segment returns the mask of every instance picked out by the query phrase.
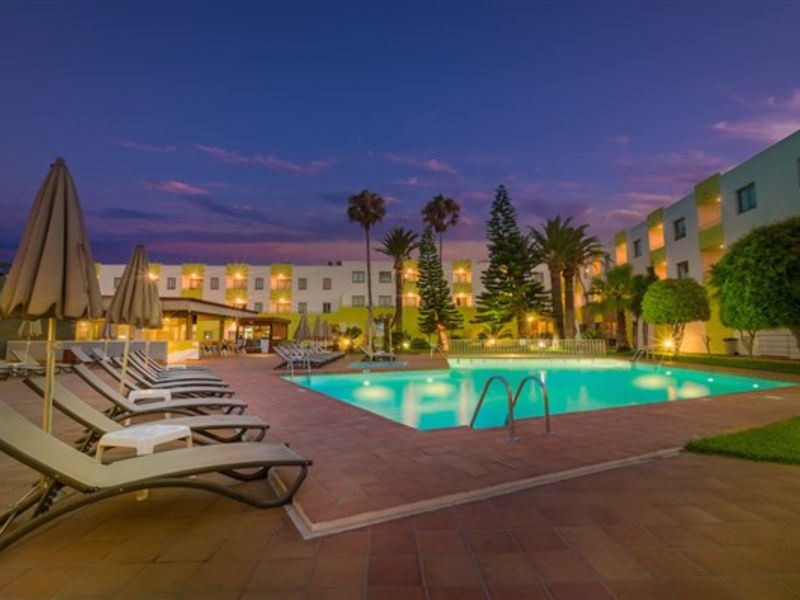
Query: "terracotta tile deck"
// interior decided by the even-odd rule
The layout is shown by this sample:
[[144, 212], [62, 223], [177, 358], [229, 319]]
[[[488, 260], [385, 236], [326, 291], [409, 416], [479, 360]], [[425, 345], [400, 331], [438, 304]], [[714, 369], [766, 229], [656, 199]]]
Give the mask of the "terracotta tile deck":
[[[303, 540], [283, 510], [261, 511], [194, 491], [154, 490], [146, 503], [126, 496], [104, 501], [71, 514], [0, 554], [0, 597], [5, 598], [577, 598], [800, 598], [800, 468], [686, 454], [476, 501], [316, 539]], [[489, 485], [681, 445], [688, 437], [769, 421], [800, 412], [800, 393], [795, 388], [702, 401], [691, 401], [554, 417], [555, 436], [541, 436], [539, 421], [520, 423], [518, 444], [508, 445], [504, 430], [417, 432], [277, 379], [265, 359], [220, 359], [209, 364], [251, 403], [251, 411], [270, 420], [272, 434], [316, 462], [298, 497], [299, 506], [315, 523]], [[0, 455], [0, 500], [7, 503], [20, 496], [34, 479], [32, 473]], [[3, 398], [37, 420], [40, 402], [17, 380], [0, 382]], [[79, 432], [59, 417], [56, 430], [67, 440]], [[82, 385], [67, 375], [68, 384], [84, 391]]]

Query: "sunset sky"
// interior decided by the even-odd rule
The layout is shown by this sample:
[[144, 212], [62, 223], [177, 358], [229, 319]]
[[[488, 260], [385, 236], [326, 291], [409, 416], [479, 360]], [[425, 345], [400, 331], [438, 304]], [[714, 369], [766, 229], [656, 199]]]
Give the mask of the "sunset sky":
[[376, 235], [395, 225], [420, 229], [420, 207], [438, 192], [454, 197], [462, 206], [461, 222], [445, 235], [445, 257], [483, 257], [486, 218], [495, 185], [505, 182], [526, 228], [556, 214], [571, 215], [603, 239], [691, 190], [698, 180], [738, 163], [800, 127], [800, 4], [658, 3], [352, 3], [318, 2], [243, 4], [0, 4], [0, 260], [11, 260], [37, 189], [55, 155], [66, 157], [86, 214], [95, 260], [124, 263], [135, 243], [146, 243], [152, 260], [167, 262], [312, 262], [363, 257], [362, 233], [345, 216], [347, 196], [368, 187], [388, 200], [387, 216]]

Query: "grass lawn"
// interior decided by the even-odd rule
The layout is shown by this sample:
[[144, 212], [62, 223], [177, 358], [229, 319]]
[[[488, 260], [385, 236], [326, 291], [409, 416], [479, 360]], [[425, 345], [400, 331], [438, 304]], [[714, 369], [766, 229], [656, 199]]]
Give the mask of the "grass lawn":
[[723, 435], [693, 440], [687, 444], [686, 449], [693, 452], [708, 454], [714, 454], [755, 460], [795, 464], [800, 464], [800, 417], [793, 418], [757, 428]]
[[773, 360], [757, 358], [750, 360], [749, 358], [741, 356], [714, 355], [710, 356], [702, 354], [687, 354], [679, 356], [676, 360], [673, 356], [667, 360], [679, 363], [688, 363], [713, 366], [748, 369], [760, 371], [767, 371], [796, 374], [800, 374], [800, 361], [794, 360]]

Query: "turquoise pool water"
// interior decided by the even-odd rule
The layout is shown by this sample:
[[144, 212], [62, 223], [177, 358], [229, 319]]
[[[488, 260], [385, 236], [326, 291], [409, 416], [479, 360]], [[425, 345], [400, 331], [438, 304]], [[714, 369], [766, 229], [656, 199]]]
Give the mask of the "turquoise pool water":
[[[644, 364], [632, 364], [627, 361], [608, 359], [577, 359], [573, 360], [535, 359], [450, 359], [450, 370], [386, 372], [302, 376], [298, 375], [292, 380], [297, 384], [400, 423], [422, 430], [468, 425], [485, 382], [493, 375], [500, 374], [508, 379], [514, 392], [525, 375], [534, 374], [540, 376], [548, 386], [551, 414], [556, 414], [687, 399], [746, 391], [771, 389], [792, 385], [784, 382]], [[503, 386], [495, 383], [490, 388], [475, 427], [491, 427], [503, 425], [507, 411], [507, 401]], [[540, 416], [543, 412], [541, 393], [535, 384], [529, 384], [521, 396], [515, 412], [517, 418]]]

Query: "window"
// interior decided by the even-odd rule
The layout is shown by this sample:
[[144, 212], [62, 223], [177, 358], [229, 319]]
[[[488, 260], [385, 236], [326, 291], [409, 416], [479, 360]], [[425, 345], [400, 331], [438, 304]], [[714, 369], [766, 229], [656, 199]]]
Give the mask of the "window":
[[175, 290], [176, 288], [176, 278], [174, 277], [168, 277], [167, 280], [166, 285], [166, 289], [169, 290]]
[[532, 276], [533, 281], [541, 285], [545, 284], [544, 283], [544, 274], [540, 272], [534, 272], [533, 271]]
[[325, 290], [331, 290], [332, 288], [332, 279], [328, 277], [326, 277], [322, 279], [322, 289]]
[[327, 302], [323, 302], [322, 307], [322, 312], [326, 314], [332, 313], [331, 312], [331, 303]]
[[688, 261], [683, 261], [676, 264], [677, 272], [677, 278], [680, 279], [689, 278], [689, 265]]
[[365, 306], [365, 297], [362, 295], [353, 295], [352, 298], [351, 305], [354, 307], [361, 307]]
[[188, 284], [188, 290], [202, 290], [203, 286], [203, 279], [199, 277], [194, 277], [189, 279]]
[[634, 257], [637, 257], [641, 256], [642, 252], [641, 245], [641, 239], [637, 239], [633, 241], [633, 253]]
[[737, 201], [738, 213], [743, 213], [751, 210], [757, 207], [756, 189], [754, 182], [737, 191]]
[[264, 278], [262, 277], [256, 277], [254, 280], [254, 289], [257, 290], [263, 290], [264, 288]]
[[378, 299], [378, 305], [381, 307], [393, 307], [393, 300], [392, 296], [386, 295], [381, 295]]
[[113, 282], [113, 286], [114, 290], [116, 290], [121, 282], [121, 277], [114, 277]]
[[211, 277], [210, 280], [210, 289], [213, 290], [218, 290], [219, 288], [219, 277]]
[[352, 282], [355, 283], [364, 283], [365, 281], [365, 272], [363, 271], [353, 271], [352, 274]]
[[278, 278], [275, 282], [274, 289], [281, 290], [291, 290], [291, 279], [287, 278]]
[[307, 288], [307, 278], [298, 278], [297, 283], [297, 289], [300, 290], [306, 290]]
[[263, 311], [263, 303], [261, 302], [255, 302], [253, 306], [254, 306], [254, 310], [259, 313], [262, 313]]
[[686, 237], [686, 223], [685, 218], [679, 218], [673, 222], [674, 234], [674, 239], [678, 240]]
[[307, 302], [298, 302], [298, 312], [301, 313], [306, 313], [307, 311]]
[[391, 271], [380, 271], [379, 274], [379, 283], [391, 283], [392, 281], [392, 275]]
[[471, 273], [463, 269], [456, 269], [453, 274], [453, 279], [454, 283], [461, 283], [466, 284], [471, 283]]

